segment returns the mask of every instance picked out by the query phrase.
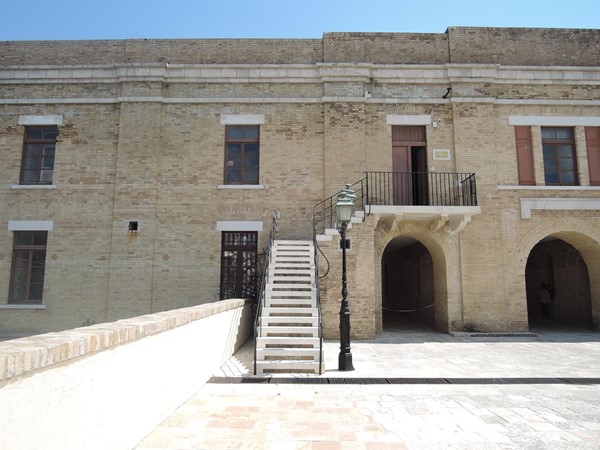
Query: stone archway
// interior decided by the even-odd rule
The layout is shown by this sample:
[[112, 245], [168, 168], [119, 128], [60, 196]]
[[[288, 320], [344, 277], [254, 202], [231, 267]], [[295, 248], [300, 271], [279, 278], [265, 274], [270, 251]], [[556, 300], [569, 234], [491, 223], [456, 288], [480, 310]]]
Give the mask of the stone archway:
[[593, 330], [600, 330], [600, 236], [597, 229], [584, 228], [574, 218], [563, 225], [563, 230], [557, 231], [554, 223], [547, 223], [540, 226], [532, 227], [529, 232], [524, 235], [517, 247], [517, 251], [514, 255], [514, 268], [519, 272], [514, 274], [521, 285], [516, 289], [522, 293], [522, 312], [525, 323], [528, 323], [528, 309], [526, 289], [526, 267], [531, 253], [535, 246], [541, 242], [551, 240], [558, 239], [572, 246], [582, 259], [587, 269], [589, 284], [590, 305], [592, 326]]
[[416, 239], [400, 236], [391, 240], [384, 250], [382, 258], [382, 321], [384, 330], [421, 328], [430, 329], [435, 326], [435, 300], [433, 262], [431, 255], [425, 246]]
[[[463, 315], [460, 255], [458, 239], [446, 233], [432, 233], [427, 223], [421, 222], [410, 222], [406, 221], [391, 229], [388, 223], [379, 223], [375, 236], [375, 300], [377, 332], [382, 332], [383, 325], [384, 304], [383, 300], [384, 278], [384, 252], [392, 250], [399, 250], [407, 244], [411, 247], [406, 255], [400, 257], [417, 259], [424, 258], [421, 267], [423, 274], [428, 273], [433, 275], [422, 276], [420, 281], [421, 297], [418, 302], [422, 306], [426, 306], [425, 300], [433, 295], [433, 305], [431, 309], [433, 317], [433, 326], [438, 331], [445, 332], [462, 330]], [[426, 312], [422, 317], [425, 322], [430, 319], [425, 318]], [[413, 304], [417, 301], [413, 293]]]
[[[533, 247], [528, 258], [525, 271], [528, 322], [530, 329], [541, 327], [581, 327], [589, 329], [592, 325], [591, 295], [588, 268], [580, 252], [572, 245], [559, 238], [551, 236], [542, 240]], [[540, 291], [543, 286], [550, 291], [551, 301], [548, 318], [543, 316], [540, 301]]]

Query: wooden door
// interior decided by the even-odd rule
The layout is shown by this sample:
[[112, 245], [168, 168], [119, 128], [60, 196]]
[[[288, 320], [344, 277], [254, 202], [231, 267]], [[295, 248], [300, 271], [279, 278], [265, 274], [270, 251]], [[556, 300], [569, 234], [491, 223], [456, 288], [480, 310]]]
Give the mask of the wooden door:
[[411, 205], [412, 201], [411, 156], [410, 147], [406, 145], [393, 145], [393, 167], [392, 182], [393, 204], [396, 205]]
[[424, 206], [429, 204], [428, 197], [428, 179], [426, 153], [426, 147], [413, 147], [411, 150], [412, 163], [413, 195], [413, 205], [420, 205]]
[[392, 126], [392, 193], [394, 205], [428, 205], [428, 190], [426, 148], [426, 135], [424, 126]]

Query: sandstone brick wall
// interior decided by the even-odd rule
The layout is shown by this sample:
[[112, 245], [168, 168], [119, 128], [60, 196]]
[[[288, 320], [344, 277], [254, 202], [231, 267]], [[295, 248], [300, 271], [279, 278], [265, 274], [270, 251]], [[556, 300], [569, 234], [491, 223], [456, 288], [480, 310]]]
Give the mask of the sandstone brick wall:
[[[360, 33], [326, 33], [322, 40], [150, 40], [91, 42], [0, 42], [0, 305], [0, 333], [28, 333], [56, 330], [218, 300], [221, 242], [217, 221], [261, 221], [259, 252], [266, 241], [272, 212], [280, 212], [279, 237], [289, 239], [312, 237], [312, 205], [363, 177], [365, 171], [392, 171], [390, 116], [426, 117], [427, 169], [437, 172], [476, 172], [480, 213], [458, 234], [450, 233], [453, 223], [437, 228], [428, 219], [407, 215], [395, 224], [391, 217], [372, 217], [352, 230], [358, 240], [352, 255], [352, 292], [358, 303], [352, 324], [358, 336], [371, 337], [381, 329], [381, 255], [392, 238], [409, 236], [424, 244], [433, 257], [437, 324], [441, 330], [477, 329], [522, 331], [528, 327], [524, 269], [530, 249], [541, 239], [560, 234], [580, 252], [588, 267], [594, 320], [600, 321], [599, 236], [597, 210], [533, 210], [531, 219], [521, 218], [521, 199], [600, 199], [600, 191], [589, 185], [589, 170], [583, 124], [574, 126], [580, 188], [560, 189], [545, 187], [540, 125], [531, 126], [536, 188], [519, 189], [512, 116], [600, 117], [598, 74], [597, 30], [478, 29], [457, 27], [444, 34]], [[49, 234], [43, 310], [7, 308], [13, 234], [6, 229], [9, 220], [52, 220], [55, 227]], [[54, 189], [18, 189], [24, 127], [18, 124], [21, 115], [62, 115], [57, 148]], [[223, 189], [225, 127], [220, 118], [230, 115], [265, 117], [260, 129], [260, 189]], [[339, 266], [332, 265], [330, 280], [323, 281], [327, 334], [335, 335]], [[433, 149], [450, 150], [449, 160], [434, 160]], [[139, 221], [139, 233], [127, 233], [127, 220]]]
[[323, 37], [324, 62], [348, 62], [386, 64], [442, 64], [448, 61], [448, 36], [444, 34], [422, 33], [325, 33]]
[[486, 28], [464, 27], [449, 27], [447, 31], [449, 45], [450, 63], [497, 64], [535, 66], [539, 65], [556, 66], [600, 66], [600, 30], [594, 29], [584, 29], [576, 30], [562, 29]]
[[524, 65], [593, 66], [600, 64], [600, 29], [555, 29], [450, 27], [443, 33], [324, 33], [323, 39], [145, 39], [82, 41], [0, 41], [0, 65], [54, 65], [150, 63], [189, 64], [310, 64], [320, 62], [343, 62], [381, 64], [433, 64], [456, 63]]
[[122, 64], [137, 62], [151, 63], [208, 64], [242, 64], [246, 63], [265, 64], [316, 63], [324, 58], [320, 39], [149, 39], [125, 40], [71, 41], [10, 41], [0, 42], [0, 64], [9, 65], [37, 65]]

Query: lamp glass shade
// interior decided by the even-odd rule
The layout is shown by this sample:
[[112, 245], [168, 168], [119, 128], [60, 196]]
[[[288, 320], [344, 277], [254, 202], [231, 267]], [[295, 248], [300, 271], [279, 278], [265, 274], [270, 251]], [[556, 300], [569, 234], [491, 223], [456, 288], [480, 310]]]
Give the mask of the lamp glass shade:
[[337, 220], [338, 224], [342, 225], [350, 223], [352, 213], [353, 203], [341, 203], [339, 200], [336, 206], [336, 212]]
[[353, 191], [352, 191], [347, 184], [346, 190], [345, 188], [338, 196], [338, 200], [335, 206], [336, 208], [336, 216], [338, 225], [347, 225], [351, 219], [355, 196]]

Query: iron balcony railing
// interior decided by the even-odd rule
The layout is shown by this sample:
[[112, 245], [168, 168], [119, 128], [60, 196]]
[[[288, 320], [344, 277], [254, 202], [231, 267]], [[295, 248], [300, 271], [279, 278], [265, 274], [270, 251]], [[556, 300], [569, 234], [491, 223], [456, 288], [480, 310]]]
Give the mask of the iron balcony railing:
[[[476, 178], [474, 173], [411, 172], [365, 172], [365, 176], [351, 186], [356, 195], [354, 211], [361, 210], [366, 214], [370, 214], [370, 206], [477, 206]], [[313, 234], [322, 234], [326, 228], [336, 229], [335, 205], [340, 191], [315, 205], [313, 209]]]
[[412, 172], [366, 172], [367, 200], [368, 205], [394, 205], [417, 206], [477, 206], [477, 198], [475, 174], [471, 173]]

